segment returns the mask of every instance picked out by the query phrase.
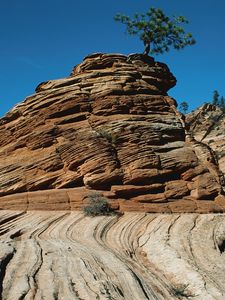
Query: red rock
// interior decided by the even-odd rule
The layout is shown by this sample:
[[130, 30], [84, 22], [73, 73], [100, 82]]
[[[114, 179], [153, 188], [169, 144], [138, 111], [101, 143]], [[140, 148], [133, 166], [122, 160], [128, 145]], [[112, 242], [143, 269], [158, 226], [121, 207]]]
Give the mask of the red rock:
[[196, 204], [197, 204], [197, 208], [196, 212], [199, 213], [221, 213], [225, 212], [224, 208], [223, 208], [215, 203], [211, 201], [197, 201]]
[[207, 173], [207, 174], [197, 176], [195, 180], [193, 188], [194, 187], [196, 188], [191, 191], [191, 196], [198, 200], [203, 199], [214, 200], [216, 196], [220, 193], [221, 189], [221, 188], [220, 184], [218, 184], [215, 178], [211, 174]]
[[220, 206], [222, 210], [225, 211], [225, 196], [224, 195], [220, 195], [216, 197], [215, 200], [215, 204], [219, 206], [219, 208]]
[[191, 213], [196, 212], [197, 208], [198, 208], [196, 202], [191, 199], [180, 199], [182, 200], [170, 202], [169, 205], [170, 210], [174, 213]]
[[157, 184], [139, 186], [135, 185], [123, 185], [113, 186], [111, 187], [111, 191], [114, 192], [115, 196], [119, 197], [123, 197], [127, 199], [128, 199], [135, 196], [136, 195], [152, 193], [159, 193], [163, 191], [164, 191], [164, 185], [159, 183], [158, 184], [156, 183]]
[[186, 120], [189, 126], [189, 130], [196, 140], [207, 145], [212, 150], [214, 157], [218, 162], [221, 170], [224, 175], [225, 173], [225, 161], [224, 138], [225, 118], [223, 110], [217, 106], [208, 103], [203, 105], [191, 113], [187, 115]]
[[[86, 198], [93, 191], [98, 190], [109, 199], [115, 209], [135, 211], [159, 212], [182, 211], [195, 211], [196, 207], [191, 200], [202, 199], [214, 201], [214, 198], [221, 194], [222, 177], [212, 151], [194, 139], [186, 138], [185, 125], [181, 115], [176, 109], [176, 101], [167, 95], [167, 91], [176, 84], [176, 80], [166, 65], [140, 54], [127, 56], [116, 54], [102, 54], [98, 53], [85, 58], [83, 62], [75, 67], [68, 78], [49, 81], [39, 84], [34, 95], [28, 97], [15, 107], [0, 120], [0, 197], [1, 195], [0, 208], [14, 208], [19, 207], [23, 209], [73, 210], [81, 208]], [[185, 197], [190, 197], [189, 203]]]
[[141, 203], [166, 203], [167, 201], [166, 197], [164, 193], [160, 193], [154, 194], [149, 193], [145, 195], [141, 195], [134, 197], [131, 198], [132, 200], [133, 201]]
[[168, 182], [167, 186], [166, 184], [165, 197], [168, 199], [181, 199], [185, 196], [190, 194], [190, 192], [187, 185], [187, 182], [181, 180], [177, 180], [177, 181]]

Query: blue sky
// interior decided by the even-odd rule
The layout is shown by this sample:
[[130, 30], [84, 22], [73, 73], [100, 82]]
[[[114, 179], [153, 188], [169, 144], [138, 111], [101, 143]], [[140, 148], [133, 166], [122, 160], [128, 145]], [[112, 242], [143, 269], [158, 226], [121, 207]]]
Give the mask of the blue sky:
[[218, 90], [220, 95], [225, 95], [225, 0], [191, 0], [187, 1], [181, 0], [102, 0], [10, 0], [0, 0], [0, 105], [0, 117], [17, 103], [33, 93], [35, 88], [40, 82], [52, 79], [67, 77], [70, 73], [74, 65], [80, 63], [85, 56], [93, 52], [120, 53], [125, 54], [143, 52], [142, 44], [137, 37], [125, 34], [125, 26], [113, 20], [115, 13], [121, 13], [131, 16], [137, 12], [146, 12], [148, 8], [152, 6], [161, 8], [169, 15], [184, 15], [190, 22], [186, 29], [191, 32], [197, 41], [197, 44], [180, 51], [172, 50], [164, 55], [156, 56], [156, 60], [166, 63], [177, 79], [177, 86], [169, 91], [169, 95], [175, 98], [178, 102], [187, 101], [191, 110], [205, 102], [210, 101], [214, 90]]

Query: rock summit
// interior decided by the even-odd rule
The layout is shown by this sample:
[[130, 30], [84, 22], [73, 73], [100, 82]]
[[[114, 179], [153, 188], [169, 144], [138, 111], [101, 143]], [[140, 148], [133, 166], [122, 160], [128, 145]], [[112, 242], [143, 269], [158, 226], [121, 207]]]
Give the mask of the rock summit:
[[225, 200], [222, 189], [223, 177], [213, 153], [209, 147], [186, 134], [182, 116], [176, 109], [176, 101], [167, 95], [167, 91], [176, 84], [176, 80], [166, 65], [155, 61], [148, 56], [137, 54], [129, 55], [96, 53], [85, 58], [81, 64], [75, 66], [69, 78], [47, 81], [37, 86], [35, 94], [28, 97], [0, 119], [0, 208], [13, 209], [73, 210], [81, 207], [90, 193], [98, 191], [108, 198], [113, 208], [122, 211], [169, 212], [223, 212], [225, 208]]

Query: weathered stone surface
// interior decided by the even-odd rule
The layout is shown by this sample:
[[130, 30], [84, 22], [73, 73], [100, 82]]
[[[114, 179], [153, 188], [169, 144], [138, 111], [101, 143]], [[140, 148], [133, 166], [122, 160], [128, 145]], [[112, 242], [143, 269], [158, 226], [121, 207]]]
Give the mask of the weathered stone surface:
[[194, 183], [193, 187], [196, 188], [191, 191], [191, 195], [195, 197], [197, 199], [210, 199], [214, 200], [215, 196], [218, 195], [221, 190], [221, 186], [217, 183], [216, 179], [210, 174], [203, 174], [205, 175], [200, 175], [196, 177]]
[[[167, 91], [176, 84], [176, 80], [165, 64], [155, 62], [153, 58], [142, 55], [98, 54], [87, 56], [83, 62], [74, 68], [70, 77], [41, 83], [36, 89], [36, 93], [15, 107], [0, 120], [0, 208], [6, 208], [15, 207], [17, 202], [22, 209], [76, 209], [82, 206], [84, 196], [95, 190], [99, 190], [110, 199], [113, 205], [121, 210], [134, 210], [164, 212], [182, 210], [182, 205], [175, 206], [172, 202], [187, 201], [184, 197], [189, 197], [193, 203], [202, 199], [212, 201], [221, 193], [221, 184], [222, 178], [212, 152], [199, 142], [192, 139], [186, 139], [184, 122], [176, 109], [176, 101], [167, 95]], [[191, 205], [186, 205], [188, 211], [197, 205]], [[72, 201], [69, 194], [74, 195]]]
[[217, 161], [221, 170], [225, 175], [225, 143], [224, 141], [225, 137], [224, 133], [225, 123], [225, 116], [223, 111], [217, 106], [210, 104], [205, 104], [200, 107], [193, 112], [187, 115], [186, 120], [190, 129], [190, 132], [198, 141], [206, 144], [212, 149]]
[[165, 192], [165, 196], [168, 198], [176, 199], [180, 199], [184, 196], [188, 195], [189, 193], [188, 183], [185, 181], [181, 180], [177, 180], [175, 181], [171, 181], [166, 184]]
[[[110, 299], [123, 300], [155, 300], [193, 299], [198, 300], [225, 299], [225, 283], [224, 279], [225, 267], [224, 260], [225, 218], [224, 214], [178, 214], [170, 215], [166, 214], [126, 213], [120, 217], [114, 216], [90, 218], [79, 212], [48, 212], [0, 211], [0, 257], [2, 281], [0, 294], [2, 300], [15, 299], [83, 299], [87, 300], [97, 299], [106, 300]], [[180, 201], [172, 203], [178, 208]], [[156, 210], [163, 207], [156, 204]]]

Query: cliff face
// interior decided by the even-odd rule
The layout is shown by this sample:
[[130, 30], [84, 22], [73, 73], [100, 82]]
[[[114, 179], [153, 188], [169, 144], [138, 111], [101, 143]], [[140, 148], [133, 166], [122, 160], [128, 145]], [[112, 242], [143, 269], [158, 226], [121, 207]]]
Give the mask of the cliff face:
[[185, 132], [182, 119], [176, 109], [176, 102], [167, 95], [167, 91], [175, 85], [176, 81], [166, 65], [156, 62], [151, 58], [141, 55], [95, 54], [86, 57], [82, 63], [75, 67], [68, 78], [44, 82], [37, 87], [35, 94], [27, 98], [0, 120], [0, 191], [1, 199], [0, 204], [3, 208], [20, 207], [24, 209], [75, 209], [81, 206], [86, 195], [92, 190], [101, 190], [112, 202], [115, 208], [122, 210], [137, 210], [159, 212], [181, 211], [196, 212], [222, 211], [225, 207], [224, 198], [221, 194], [221, 175], [211, 152], [195, 142], [185, 140]]
[[225, 116], [223, 111], [218, 107], [211, 104], [205, 104], [186, 116], [187, 123], [190, 124], [190, 131], [196, 140], [200, 141], [206, 144], [213, 150], [220, 167], [221, 171], [225, 174], [225, 140], [224, 142], [225, 136], [224, 132], [225, 124]]

